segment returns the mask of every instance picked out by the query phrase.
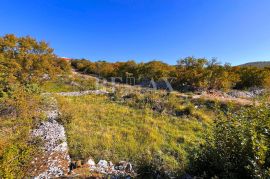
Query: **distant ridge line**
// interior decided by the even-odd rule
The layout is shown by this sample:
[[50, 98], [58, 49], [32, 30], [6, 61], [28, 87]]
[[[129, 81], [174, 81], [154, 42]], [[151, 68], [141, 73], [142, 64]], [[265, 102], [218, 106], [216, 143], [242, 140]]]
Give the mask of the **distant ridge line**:
[[258, 67], [259, 68], [270, 67], [270, 61], [258, 61], [256, 62], [251, 62], [240, 65], [238, 66], [243, 66]]

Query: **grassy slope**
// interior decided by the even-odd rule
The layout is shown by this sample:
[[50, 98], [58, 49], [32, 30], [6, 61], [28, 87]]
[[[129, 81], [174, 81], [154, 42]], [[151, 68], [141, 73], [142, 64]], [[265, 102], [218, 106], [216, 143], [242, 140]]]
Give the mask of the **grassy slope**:
[[46, 83], [42, 84], [41, 89], [45, 92], [66, 92], [79, 91], [88, 90], [92, 90], [96, 89], [96, 83], [95, 79], [91, 78], [86, 78], [75, 76], [71, 76], [73, 77], [60, 77], [57, 79], [45, 82]]
[[182, 169], [186, 163], [186, 156], [189, 148], [200, 143], [203, 128], [203, 124], [195, 120], [190, 120], [187, 118], [182, 118], [154, 113], [153, 111], [148, 109], [140, 110], [112, 102], [104, 96], [89, 95], [81, 97], [58, 97], [60, 109], [63, 115], [63, 120], [66, 124], [70, 153], [73, 158], [82, 159], [92, 156], [97, 160], [101, 159], [105, 159], [114, 161], [125, 160], [131, 161], [136, 164], [142, 161], [145, 163], [158, 159], [165, 168], [171, 170]]

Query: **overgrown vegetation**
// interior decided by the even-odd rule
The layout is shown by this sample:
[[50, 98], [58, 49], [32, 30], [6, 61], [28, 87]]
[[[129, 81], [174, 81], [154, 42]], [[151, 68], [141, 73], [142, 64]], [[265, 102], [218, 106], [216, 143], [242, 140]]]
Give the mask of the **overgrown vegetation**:
[[161, 82], [165, 78], [171, 81], [174, 89], [189, 91], [201, 89], [208, 90], [208, 89], [227, 90], [236, 88], [239, 89], [247, 89], [252, 87], [265, 88], [270, 88], [270, 69], [267, 67], [261, 68], [245, 66], [239, 67], [233, 67], [228, 64], [222, 65], [218, 63], [216, 59], [209, 60], [202, 58], [187, 57], [187, 58], [179, 60], [176, 66], [169, 65], [160, 61], [153, 61], [146, 63], [137, 63], [133, 61], [110, 63], [104, 61], [92, 62], [84, 59], [80, 60], [73, 60], [72, 65], [75, 69], [88, 74], [93, 74], [110, 80], [111, 77], [122, 77], [122, 82], [126, 83], [135, 82], [135, 84], [141, 84], [146, 81], [148, 82], [153, 79], [157, 82]]
[[198, 176], [202, 176], [206, 178], [216, 177], [223, 178], [270, 178], [270, 172], [270, 117], [269, 104], [264, 103], [259, 106], [247, 108], [243, 108], [235, 112], [229, 111], [224, 114], [220, 114], [213, 124], [213, 129], [206, 138], [206, 142], [190, 154], [191, 158], [191, 166], [190, 164], [191, 172]]
[[7, 35], [0, 38], [0, 122], [0, 178], [26, 178], [32, 157], [39, 154], [38, 143], [32, 141], [29, 134], [31, 130], [43, 117], [41, 110], [43, 100], [40, 94], [41, 89], [39, 85], [46, 81], [57, 78], [57, 76], [66, 74], [70, 72], [70, 67], [66, 62], [59, 59], [53, 54], [53, 50], [43, 41], [39, 42], [30, 37], [23, 37], [19, 38], [13, 35]]
[[[145, 88], [121, 85], [115, 86], [98, 84], [110, 92], [107, 96], [90, 95], [77, 97], [63, 97], [57, 96], [61, 113], [61, 121], [65, 126], [67, 131], [70, 154], [75, 159], [85, 159], [89, 157], [116, 161], [123, 160], [131, 161], [141, 175], [147, 177], [160, 175], [164, 178], [170, 176], [179, 176], [187, 172], [193, 176], [197, 176], [205, 178], [217, 177], [222, 178], [269, 178], [270, 172], [270, 134], [270, 119], [269, 100], [256, 99], [256, 106], [234, 107], [230, 109], [228, 104], [219, 105], [198, 99], [192, 100], [193, 90], [216, 90], [245, 89], [257, 87], [267, 89], [270, 85], [270, 69], [253, 67], [232, 67], [228, 64], [222, 65], [213, 60], [189, 57], [179, 61], [177, 65], [173, 66], [159, 61], [153, 61], [146, 63], [137, 63], [133, 61], [110, 63], [104, 61], [92, 62], [85, 60], [72, 60], [72, 66], [78, 71], [110, 79], [110, 77], [122, 77], [122, 82], [127, 82], [132, 84], [141, 84], [152, 79], [161, 83], [163, 76], [172, 80], [173, 89], [191, 92], [184, 94], [159, 90], [155, 91]], [[57, 57], [46, 42], [36, 40], [30, 37], [17, 37], [13, 35], [0, 36], [0, 178], [28, 178], [28, 171], [32, 158], [40, 154], [40, 141], [31, 139], [30, 131], [45, 118], [42, 112], [46, 100], [41, 94], [45, 92], [58, 92], [79, 91], [97, 89], [95, 78], [71, 73], [71, 66], [68, 62]], [[135, 77], [134, 83], [130, 80]]]
[[176, 92], [168, 93], [167, 91], [159, 90], [158, 91], [154, 90], [137, 87], [137, 88], [122, 87], [120, 86], [118, 87], [116, 86], [113, 92], [109, 94], [109, 98], [113, 101], [119, 104], [131, 107], [137, 109], [142, 109], [142, 110], [146, 108], [150, 109], [156, 113], [164, 114], [181, 117], [186, 116], [190, 119], [195, 119], [206, 122], [206, 121], [210, 122], [213, 115], [212, 108], [203, 104], [203, 102], [200, 103], [200, 108], [193, 102], [189, 96], [185, 95], [183, 96]]
[[110, 97], [90, 95], [82, 97], [58, 97], [62, 114], [62, 121], [66, 127], [71, 157], [78, 159], [85, 159], [89, 157], [93, 157], [97, 160], [104, 159], [116, 161], [125, 160], [131, 161], [138, 169], [145, 170], [152, 167], [154, 173], [156, 171], [163, 172], [167, 171], [174, 172], [184, 172], [187, 162], [187, 157], [189, 149], [194, 145], [198, 145], [204, 141], [201, 138], [203, 128], [209, 125], [207, 121], [198, 120], [196, 116], [191, 113], [178, 117], [170, 115], [157, 113], [150, 108], [138, 109], [130, 107], [111, 101]]
[[30, 143], [30, 138], [29, 134], [31, 127], [35, 125], [35, 122], [38, 122], [37, 119], [43, 119], [38, 109], [40, 106], [39, 101], [41, 101], [38, 96], [26, 91], [26, 89], [19, 88], [14, 91], [11, 97], [0, 98], [0, 114], [1, 112], [0, 121], [1, 121], [0, 126], [0, 176], [4, 178], [22, 178], [27, 176], [27, 171], [32, 157], [38, 153], [38, 147], [35, 143]]
[[78, 76], [73, 76], [71, 77], [67, 76], [64, 76], [60, 77], [56, 78], [58, 79], [47, 81], [41, 85], [41, 87], [42, 91], [47, 92], [53, 92], [51, 93], [58, 92], [68, 92], [77, 91], [94, 90], [98, 88], [98, 85], [96, 85], [97, 81], [96, 79], [92, 78], [85, 78]]

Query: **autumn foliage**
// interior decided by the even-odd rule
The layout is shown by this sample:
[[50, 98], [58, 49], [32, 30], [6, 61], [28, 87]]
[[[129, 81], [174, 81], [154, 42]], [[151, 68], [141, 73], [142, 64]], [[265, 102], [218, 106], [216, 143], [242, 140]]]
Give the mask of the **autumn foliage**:
[[38, 41], [30, 37], [17, 37], [14, 35], [11, 34], [0, 37], [0, 122], [0, 178], [26, 178], [28, 168], [32, 158], [39, 153], [39, 144], [31, 142], [30, 131], [42, 118], [41, 109], [41, 104], [43, 100], [40, 94], [40, 85], [44, 82], [66, 74], [70, 73], [70, 66], [67, 62], [60, 59], [53, 53], [53, 49], [44, 41]]
[[93, 62], [84, 59], [72, 61], [72, 66], [79, 71], [84, 73], [96, 75], [105, 78], [110, 79], [110, 77], [121, 77], [125, 83], [129, 77], [133, 77], [138, 85], [145, 80], [152, 80], [159, 81], [164, 78], [171, 79], [174, 89], [183, 90], [196, 90], [200, 89], [205, 90], [209, 90], [213, 89], [217, 90], [242, 89], [246, 89], [254, 87], [261, 88], [269, 87], [270, 75], [270, 69], [266, 67], [264, 68], [240, 66], [233, 67], [229, 64], [219, 64], [216, 59], [208, 60], [204, 58], [187, 57], [178, 61], [176, 65], [169, 65], [160, 61], [151, 61], [147, 63], [137, 63], [133, 61], [111, 63], [103, 61]]

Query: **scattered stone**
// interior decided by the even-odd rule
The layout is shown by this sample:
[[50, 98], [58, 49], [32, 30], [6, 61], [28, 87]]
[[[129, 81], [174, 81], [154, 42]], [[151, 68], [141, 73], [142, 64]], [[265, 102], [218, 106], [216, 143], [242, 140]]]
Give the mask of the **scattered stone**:
[[43, 74], [42, 79], [47, 80], [51, 79], [50, 78], [49, 74]]
[[[96, 165], [95, 162], [92, 158], [89, 158], [85, 163], [85, 165], [82, 165], [81, 169], [86, 169], [87, 166], [88, 170], [89, 171], [90, 171], [90, 176], [92, 176], [91, 174], [93, 174], [93, 176], [96, 176], [96, 175], [101, 176], [107, 178], [107, 177], [112, 178], [131, 178], [131, 176], [136, 176], [136, 175], [132, 167], [131, 163], [124, 161], [118, 162], [115, 166], [112, 161], [100, 160]], [[78, 167], [76, 167], [72, 169], [71, 168], [72, 172], [71, 173], [79, 174], [80, 170]], [[71, 163], [71, 167], [73, 164], [74, 163]]]
[[105, 160], [100, 160], [97, 165], [98, 167], [103, 168], [108, 168], [108, 162]]
[[91, 166], [95, 166], [96, 165], [94, 160], [90, 158], [87, 162], [87, 163], [91, 168]]
[[114, 166], [112, 162], [113, 161], [109, 161], [108, 165], [110, 166], [108, 167], [113, 167]]
[[227, 93], [227, 95], [231, 96], [229, 97], [238, 98], [252, 98], [263, 95], [265, 91], [266, 90], [261, 89], [257, 89], [253, 88], [255, 89], [250, 89], [249, 91], [245, 91], [233, 90]]
[[63, 96], [81, 96], [91, 94], [101, 95], [104, 94], [108, 94], [108, 92], [103, 90], [86, 90], [88, 91], [73, 92], [63, 92], [57, 93], [58, 95]]
[[81, 85], [76, 82], [72, 81], [71, 81], [70, 85], [75, 86], [79, 86]]
[[117, 170], [129, 172], [132, 172], [132, 167], [131, 163], [124, 161], [122, 161], [120, 162], [113, 167]]
[[43, 155], [35, 158], [33, 165], [32, 171], [34, 171], [31, 176], [36, 176], [33, 178], [53, 178], [62, 176], [68, 173], [70, 161], [70, 157], [68, 153], [68, 149], [64, 127], [56, 121], [59, 115], [59, 111], [57, 107], [57, 103], [55, 99], [51, 97], [50, 103], [48, 108], [45, 112], [47, 116], [48, 120], [40, 124], [38, 128], [32, 131], [32, 137], [36, 138], [40, 138], [43, 142], [43, 146], [41, 147], [43, 150]]

